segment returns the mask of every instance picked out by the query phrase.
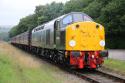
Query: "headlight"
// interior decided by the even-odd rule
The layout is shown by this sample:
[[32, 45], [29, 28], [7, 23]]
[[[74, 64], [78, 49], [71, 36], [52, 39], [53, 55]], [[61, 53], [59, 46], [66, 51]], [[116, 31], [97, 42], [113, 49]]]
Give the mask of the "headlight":
[[102, 40], [99, 42], [100, 46], [104, 47], [105, 46], [105, 42], [106, 41]]
[[70, 40], [69, 43], [70, 46], [73, 47], [76, 45], [76, 41], [74, 40]]

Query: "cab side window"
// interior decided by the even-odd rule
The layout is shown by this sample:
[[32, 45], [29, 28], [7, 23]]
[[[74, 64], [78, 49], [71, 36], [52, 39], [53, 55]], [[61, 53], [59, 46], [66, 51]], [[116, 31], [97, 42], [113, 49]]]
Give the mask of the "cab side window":
[[67, 25], [72, 23], [73, 19], [72, 21], [72, 17], [73, 16], [69, 15], [63, 19], [63, 25]]

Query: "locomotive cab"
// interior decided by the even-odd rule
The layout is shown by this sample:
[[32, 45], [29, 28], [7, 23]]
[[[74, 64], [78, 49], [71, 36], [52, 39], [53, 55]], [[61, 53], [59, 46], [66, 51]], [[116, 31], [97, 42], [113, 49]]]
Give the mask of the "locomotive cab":
[[54, 24], [54, 45], [55, 49], [60, 50], [64, 50], [66, 51], [65, 56], [66, 59], [70, 60], [69, 63], [71, 65], [75, 66], [79, 68], [89, 67], [90, 68], [96, 68], [103, 63], [103, 59], [102, 54], [103, 54], [105, 54], [106, 57], [107, 55], [106, 51], [105, 53], [104, 53], [105, 43], [105, 38], [104, 27], [101, 25], [93, 21], [93, 19], [87, 15], [83, 13], [79, 12], [74, 12], [67, 14], [56, 20]]
[[[54, 25], [54, 47], [58, 49], [63, 50], [65, 49], [66, 33], [66, 30], [68, 26], [75, 23], [89, 21], [93, 21], [92, 18], [87, 15], [83, 13], [77, 12], [74, 12], [67, 14], [55, 20]], [[76, 26], [79, 27], [79, 25]]]
[[[64, 36], [64, 32], [65, 33], [65, 37], [63, 38], [62, 39], [65, 40], [64, 42], [61, 40], [63, 43], [63, 46], [65, 46], [66, 52], [70, 52], [65, 54], [66, 59], [67, 57], [70, 58], [70, 65], [77, 66], [75, 67], [82, 68], [87, 67], [92, 68], [96, 68], [102, 64], [103, 62], [103, 58], [101, 54], [104, 49], [105, 45], [105, 38], [104, 27], [101, 25], [95, 22], [87, 15], [83, 13], [71, 13], [63, 18], [60, 22], [60, 35]], [[61, 36], [59, 37], [61, 38]], [[106, 52], [105, 54], [107, 54]]]

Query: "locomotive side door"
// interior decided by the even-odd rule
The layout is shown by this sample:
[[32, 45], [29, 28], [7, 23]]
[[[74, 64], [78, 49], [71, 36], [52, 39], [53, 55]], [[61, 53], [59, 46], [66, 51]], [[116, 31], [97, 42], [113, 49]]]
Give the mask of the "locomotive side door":
[[58, 48], [60, 40], [59, 36], [60, 38], [60, 31], [59, 33], [60, 29], [59, 31], [60, 27], [60, 21], [58, 20], [56, 20], [54, 24], [54, 48]]

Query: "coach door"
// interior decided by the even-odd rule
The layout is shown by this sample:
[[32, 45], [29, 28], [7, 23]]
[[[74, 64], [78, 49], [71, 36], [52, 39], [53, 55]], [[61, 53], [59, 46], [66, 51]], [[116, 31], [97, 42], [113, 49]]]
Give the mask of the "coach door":
[[54, 48], [58, 48], [60, 40], [59, 36], [60, 37], [59, 27], [60, 29], [60, 21], [58, 20], [56, 20], [54, 24]]

